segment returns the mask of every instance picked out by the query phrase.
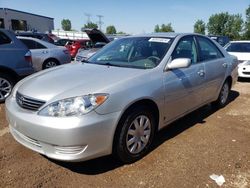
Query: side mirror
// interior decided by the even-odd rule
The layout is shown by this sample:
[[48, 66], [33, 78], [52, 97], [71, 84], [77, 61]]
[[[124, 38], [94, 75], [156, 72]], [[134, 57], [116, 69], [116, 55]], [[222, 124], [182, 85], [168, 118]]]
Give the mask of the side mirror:
[[191, 59], [187, 58], [178, 58], [176, 59], [175, 59], [169, 63], [167, 65], [167, 69], [173, 69], [184, 68], [188, 68], [191, 64]]

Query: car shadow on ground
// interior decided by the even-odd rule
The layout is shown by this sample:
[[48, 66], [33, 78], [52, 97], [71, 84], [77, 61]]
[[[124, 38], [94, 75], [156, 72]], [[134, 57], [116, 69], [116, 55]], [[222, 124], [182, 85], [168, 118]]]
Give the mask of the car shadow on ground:
[[[174, 137], [188, 129], [199, 123], [203, 124], [207, 122], [203, 119], [205, 119], [217, 111], [217, 110], [211, 107], [211, 105], [207, 105], [189, 114], [169, 125], [165, 128], [157, 133], [156, 138], [153, 144], [152, 151], [151, 149], [150, 153], [163, 143], [168, 140]], [[47, 159], [54, 163], [58, 165], [68, 169], [76, 173], [84, 174], [89, 175], [95, 175], [104, 173], [117, 168], [123, 165], [124, 164], [120, 162], [111, 155], [109, 156], [101, 157], [96, 159], [83, 162], [80, 162], [74, 163], [57, 161], [52, 159]], [[231, 91], [229, 98], [229, 103], [233, 102], [239, 95], [239, 92], [235, 91]]]

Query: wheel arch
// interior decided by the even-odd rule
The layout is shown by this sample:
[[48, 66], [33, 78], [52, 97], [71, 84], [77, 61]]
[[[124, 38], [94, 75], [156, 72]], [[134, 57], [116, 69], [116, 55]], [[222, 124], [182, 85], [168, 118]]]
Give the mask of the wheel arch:
[[114, 151], [114, 149], [115, 143], [118, 137], [118, 131], [121, 125], [122, 121], [126, 120], [124, 119], [131, 109], [135, 108], [139, 106], [146, 106], [152, 108], [152, 111], [156, 121], [156, 126], [155, 128], [156, 132], [158, 131], [159, 123], [160, 114], [158, 104], [157, 106], [156, 102], [151, 99], [141, 99], [132, 103], [128, 106], [126, 108], [123, 112], [121, 116], [120, 117], [118, 122], [113, 136], [112, 151]]
[[17, 82], [19, 77], [17, 73], [13, 70], [7, 67], [1, 66], [0, 67], [0, 73], [6, 74], [10, 74], [8, 75], [12, 76], [13, 80], [16, 82]]

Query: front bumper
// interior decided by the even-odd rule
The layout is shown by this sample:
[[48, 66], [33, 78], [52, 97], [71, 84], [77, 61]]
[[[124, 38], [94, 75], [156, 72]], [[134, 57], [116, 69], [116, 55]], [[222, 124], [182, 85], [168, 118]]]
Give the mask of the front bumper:
[[33, 112], [20, 108], [13, 97], [11, 97], [6, 100], [6, 116], [9, 123], [11, 133], [18, 142], [30, 149], [45, 155], [50, 158], [65, 161], [82, 161], [110, 154], [112, 153], [113, 136], [120, 114], [121, 113], [117, 112], [105, 115], [100, 115], [93, 111], [90, 113], [80, 117], [69, 117], [61, 118], [40, 116]]
[[246, 65], [241, 65], [243, 66], [239, 66], [238, 69], [238, 73], [239, 77], [248, 78], [250, 78], [250, 65], [244, 66]]

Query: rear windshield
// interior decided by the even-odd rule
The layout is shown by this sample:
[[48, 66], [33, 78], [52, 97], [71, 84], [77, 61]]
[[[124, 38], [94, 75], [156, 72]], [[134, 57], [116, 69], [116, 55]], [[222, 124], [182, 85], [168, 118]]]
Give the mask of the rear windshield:
[[250, 51], [250, 43], [231, 43], [229, 44], [225, 47], [228, 52], [242, 52], [249, 53]]

